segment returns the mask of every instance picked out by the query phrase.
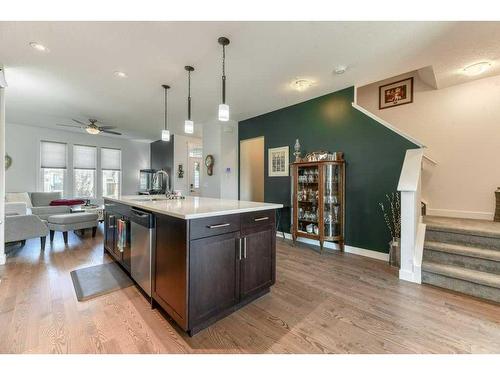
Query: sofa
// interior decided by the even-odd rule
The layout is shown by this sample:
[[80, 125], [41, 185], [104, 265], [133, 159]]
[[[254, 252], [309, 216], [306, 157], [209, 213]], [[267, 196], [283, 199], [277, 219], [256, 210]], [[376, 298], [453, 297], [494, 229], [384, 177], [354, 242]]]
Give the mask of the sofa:
[[32, 214], [37, 216], [42, 220], [47, 220], [48, 217], [52, 215], [70, 213], [70, 207], [66, 206], [50, 206], [50, 203], [55, 200], [61, 199], [62, 195], [60, 192], [24, 192], [20, 193], [6, 193], [6, 203], [17, 203], [19, 202], [26, 203], [26, 207], [30, 210]]

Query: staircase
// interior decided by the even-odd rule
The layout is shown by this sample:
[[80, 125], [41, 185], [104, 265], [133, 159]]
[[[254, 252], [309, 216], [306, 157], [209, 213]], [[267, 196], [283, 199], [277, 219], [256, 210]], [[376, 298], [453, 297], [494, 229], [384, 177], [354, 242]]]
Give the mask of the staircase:
[[426, 228], [422, 267], [422, 283], [430, 284], [455, 291], [490, 300], [500, 303], [500, 223], [481, 220], [446, 218], [442, 217], [425, 216], [424, 221]]

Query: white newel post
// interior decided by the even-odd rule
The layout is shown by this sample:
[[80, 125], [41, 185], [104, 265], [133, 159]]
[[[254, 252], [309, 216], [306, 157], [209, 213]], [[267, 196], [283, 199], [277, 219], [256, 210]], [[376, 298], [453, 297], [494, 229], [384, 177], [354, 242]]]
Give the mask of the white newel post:
[[[4, 234], [5, 212], [5, 164], [2, 159], [0, 170], [0, 265], [5, 264], [6, 259], [5, 252]], [[4, 160], [5, 152], [5, 89], [7, 85], [5, 81], [3, 68], [0, 68], [0, 138], [0, 154]]]
[[398, 190], [401, 194], [401, 262], [399, 274], [399, 278], [407, 281], [420, 283], [420, 270], [421, 254], [420, 243], [417, 239], [421, 222], [421, 213], [420, 209], [421, 195], [421, 169], [422, 165], [423, 149], [411, 149], [406, 152], [405, 158], [398, 186]]
[[412, 191], [401, 191], [401, 264], [399, 274], [400, 279], [409, 281], [413, 281], [414, 267], [414, 250], [416, 239], [416, 225], [417, 221], [415, 218], [415, 204], [416, 192]]

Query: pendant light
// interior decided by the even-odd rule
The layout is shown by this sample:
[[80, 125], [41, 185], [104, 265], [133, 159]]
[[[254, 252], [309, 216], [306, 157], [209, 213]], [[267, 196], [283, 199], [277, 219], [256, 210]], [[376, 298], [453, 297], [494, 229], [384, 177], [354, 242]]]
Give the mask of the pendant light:
[[188, 134], [190, 134], [194, 133], [194, 124], [192, 120], [191, 119], [191, 95], [190, 91], [191, 85], [191, 72], [195, 69], [191, 66], [185, 66], [185, 69], [188, 73], [188, 117], [184, 124], [184, 132]]
[[164, 89], [164, 104], [165, 108], [164, 109], [164, 129], [162, 130], [161, 137], [162, 141], [170, 142], [170, 132], [168, 129], [168, 124], [167, 119], [168, 121], [167, 114], [167, 92], [169, 88], [170, 90], [170, 86], [166, 85], [161, 85]]
[[225, 103], [226, 95], [226, 86], [225, 63], [225, 48], [230, 42], [228, 38], [224, 37], [218, 38], [218, 42], [222, 47], [222, 104], [219, 105], [218, 112], [218, 117], [219, 121], [229, 121], [229, 106]]

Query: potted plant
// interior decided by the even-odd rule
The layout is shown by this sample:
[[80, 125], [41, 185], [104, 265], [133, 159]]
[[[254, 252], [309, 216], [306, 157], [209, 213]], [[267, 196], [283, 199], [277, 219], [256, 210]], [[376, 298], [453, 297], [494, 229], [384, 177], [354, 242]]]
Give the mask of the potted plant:
[[389, 245], [389, 265], [400, 268], [400, 255], [401, 249], [400, 245], [401, 227], [401, 219], [400, 198], [399, 193], [393, 193], [391, 194], [386, 194], [387, 205], [381, 202], [379, 204], [381, 208], [386, 225], [390, 232], [392, 239]]

